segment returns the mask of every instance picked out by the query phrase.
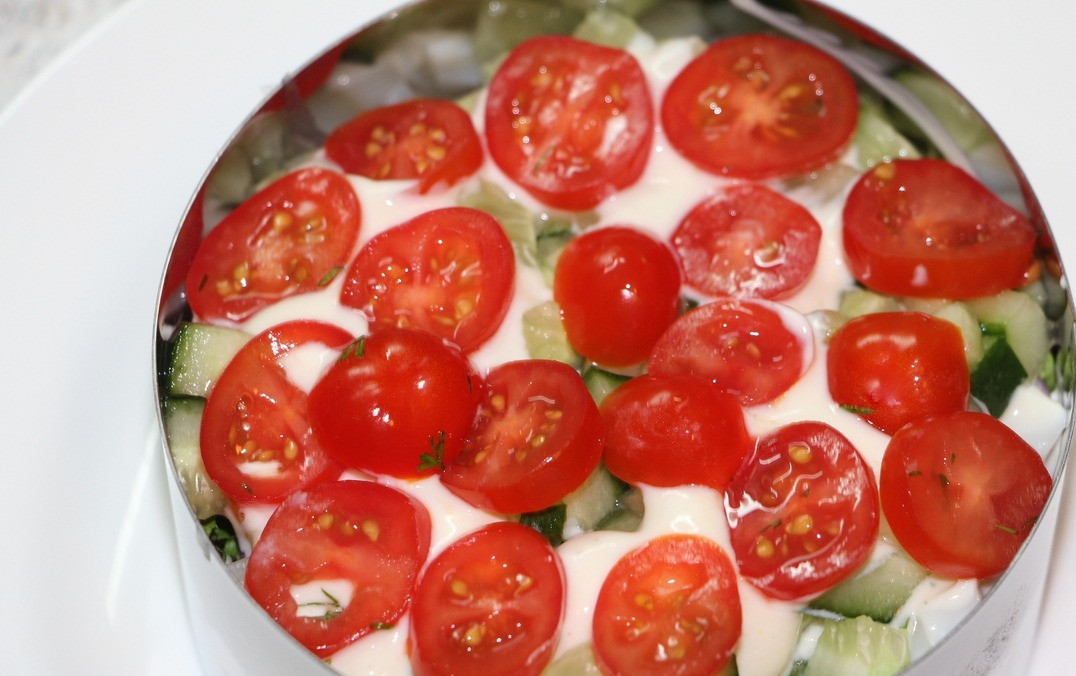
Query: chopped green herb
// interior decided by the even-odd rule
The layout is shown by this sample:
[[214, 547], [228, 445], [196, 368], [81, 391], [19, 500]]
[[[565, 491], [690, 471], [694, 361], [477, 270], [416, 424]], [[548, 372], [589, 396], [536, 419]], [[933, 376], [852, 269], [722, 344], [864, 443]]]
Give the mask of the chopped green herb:
[[764, 532], [771, 529], [775, 529], [782, 525], [783, 521], [782, 519], [778, 519], [766, 525], [760, 532]]
[[425, 453], [420, 455], [417, 471], [421, 472], [430, 469], [435, 468], [439, 470], [444, 470], [444, 454], [445, 432], [440, 430], [436, 439], [430, 437], [431, 453]]
[[317, 286], [322, 287], [327, 286], [337, 275], [344, 267], [340, 265], [336, 265], [326, 272], [326, 274], [318, 281]]
[[947, 487], [950, 485], [950, 481], [946, 475], [939, 473], [938, 475], [940, 483], [943, 487]]
[[869, 407], [861, 406], [850, 404], [839, 404], [840, 408], [858, 415], [870, 415], [874, 413], [874, 409]]
[[919, 476], [922, 474], [921, 471], [917, 470], [912, 470], [907, 473], [907, 476], [912, 477]]
[[383, 622], [378, 621], [370, 624], [370, 628], [374, 630], [386, 630], [394, 628], [395, 625], [393, 623]]
[[326, 601], [315, 601], [298, 604], [301, 607], [323, 607], [326, 609], [323, 615], [316, 617], [323, 621], [330, 621], [342, 613], [344, 608], [340, 601], [322, 587], [321, 591], [328, 600]]
[[354, 358], [360, 358], [364, 356], [365, 348], [366, 336], [362, 336], [358, 338], [344, 349], [338, 359], [338, 361], [345, 361]]
[[999, 524], [994, 524], [996, 528], [1012, 535], [1018, 535], [1019, 531], [1015, 528], [998, 523]]
[[205, 286], [208, 281], [208, 275], [203, 275], [203, 276], [199, 282], [198, 287], [197, 287], [199, 291], [203, 290]]
[[199, 520], [211, 543], [225, 562], [239, 561], [243, 557], [233, 524], [227, 517], [218, 514]]

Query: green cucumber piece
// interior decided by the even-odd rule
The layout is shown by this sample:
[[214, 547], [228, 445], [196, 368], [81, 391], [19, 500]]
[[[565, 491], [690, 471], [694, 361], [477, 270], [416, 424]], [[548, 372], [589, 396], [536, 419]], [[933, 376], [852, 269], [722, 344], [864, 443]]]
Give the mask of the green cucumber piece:
[[632, 18], [616, 10], [600, 7], [587, 13], [584, 19], [573, 33], [573, 37], [599, 45], [623, 49], [627, 47], [633, 39], [641, 34], [640, 28]]
[[583, 532], [598, 530], [615, 530], [632, 531], [638, 528], [643, 512], [643, 505], [639, 491], [618, 479], [600, 464], [580, 487], [565, 497], [564, 502], [566, 508], [565, 533], [567, 537]]
[[631, 379], [629, 376], [613, 373], [592, 365], [583, 371], [582, 378], [595, 403], [600, 406], [606, 397], [621, 385]]
[[165, 397], [162, 403], [162, 417], [167, 445], [172, 457], [179, 481], [196, 516], [201, 519], [223, 512], [227, 505], [227, 499], [207, 474], [203, 464], [200, 449], [200, 438], [201, 422], [205, 404], [205, 399], [192, 397]]
[[927, 571], [902, 551], [896, 550], [876, 566], [865, 572], [840, 583], [809, 603], [809, 609], [827, 611], [850, 618], [866, 616], [878, 622], [888, 623], [907, 600], [916, 586], [926, 577]]
[[949, 85], [935, 76], [918, 70], [906, 69], [894, 74], [894, 79], [919, 99], [923, 104], [938, 120], [961, 149], [968, 151], [993, 138], [988, 127], [976, 111]]
[[818, 619], [812, 621], [824, 623], [812, 655], [803, 671], [803, 676], [892, 676], [911, 664], [911, 653], [908, 638], [903, 630], [893, 628], [864, 616], [854, 618], [835, 620]]
[[555, 301], [547, 301], [525, 312], [522, 317], [525, 344], [530, 357], [534, 359], [549, 359], [564, 362], [577, 369], [581, 368], [583, 359], [570, 345], [561, 320], [559, 307]]
[[990, 336], [988, 342], [989, 346], [979, 362], [971, 372], [970, 376], [971, 394], [985, 406], [989, 413], [995, 417], [1000, 417], [1004, 412], [1016, 388], [1027, 379], [1029, 375], [1004, 336]]
[[601, 672], [597, 666], [590, 642], [576, 646], [568, 650], [560, 657], [552, 662], [541, 672], [541, 676], [600, 676]]
[[858, 164], [864, 169], [868, 169], [878, 164], [898, 159], [919, 158], [921, 154], [914, 144], [897, 130], [887, 116], [881, 103], [872, 97], [864, 95], [860, 97], [859, 117], [853, 142], [857, 152]]
[[172, 343], [171, 356], [166, 376], [167, 393], [174, 396], [206, 397], [219, 376], [241, 347], [250, 340], [251, 335], [241, 330], [192, 322], [184, 322], [177, 328]]
[[949, 321], [959, 328], [963, 337], [966, 361], [971, 369], [983, 359], [984, 349], [980, 324], [971, 312], [967, 305], [960, 302], [945, 303], [930, 313], [934, 316]]
[[566, 519], [566, 504], [558, 503], [540, 511], [520, 514], [518, 522], [535, 530], [549, 541], [552, 546], [556, 547], [564, 542], [564, 527]]
[[1004, 291], [994, 296], [965, 301], [968, 308], [984, 328], [984, 333], [998, 332], [1003, 335], [1027, 374], [1039, 374], [1049, 345], [1047, 319], [1041, 306], [1027, 294], [1016, 291]]
[[868, 314], [883, 312], [896, 312], [904, 309], [901, 303], [894, 297], [857, 287], [842, 292], [838, 308], [839, 313], [849, 319]]
[[579, 8], [562, 7], [534, 0], [500, 0], [490, 3], [479, 14], [474, 37], [478, 59], [485, 61], [509, 51], [527, 39], [546, 34], [569, 34], [582, 19], [583, 13]]

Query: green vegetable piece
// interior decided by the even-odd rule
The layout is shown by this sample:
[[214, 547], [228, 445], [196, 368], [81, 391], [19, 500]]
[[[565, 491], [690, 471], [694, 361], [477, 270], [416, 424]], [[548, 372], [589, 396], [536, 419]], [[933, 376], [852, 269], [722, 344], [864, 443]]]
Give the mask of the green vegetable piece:
[[1002, 337], [995, 337], [990, 340], [982, 358], [971, 373], [971, 394], [983, 404], [991, 415], [998, 417], [1003, 414], [1015, 389], [1026, 380], [1028, 374], [1006, 339]]
[[187, 397], [166, 397], [162, 403], [162, 417], [165, 436], [179, 482], [195, 514], [199, 518], [222, 512], [228, 504], [225, 496], [207, 474], [202, 460], [200, 446], [200, 431], [205, 402], [203, 398]]
[[1003, 335], [1028, 374], [1035, 374], [1039, 373], [1045, 355], [1049, 348], [1048, 323], [1042, 307], [1028, 294], [1017, 291], [1004, 291], [994, 296], [964, 301], [972, 314], [984, 328], [984, 334]]
[[838, 310], [841, 315], [849, 319], [868, 314], [880, 312], [896, 312], [904, 309], [899, 301], [894, 297], [857, 287], [843, 292], [840, 297], [840, 301]]
[[927, 571], [899, 549], [871, 570], [842, 582], [810, 602], [809, 608], [831, 612], [851, 618], [863, 615], [882, 623], [889, 623], [900, 608], [907, 600], [916, 586], [926, 577]]
[[559, 658], [551, 663], [541, 672], [541, 676], [602, 676], [596, 664], [591, 643], [585, 643], [574, 647], [568, 650]]
[[898, 159], [919, 158], [921, 154], [916, 146], [896, 129], [886, 115], [883, 106], [874, 98], [864, 94], [860, 100], [859, 117], [853, 143], [857, 152], [858, 164], [866, 170], [878, 164]]
[[824, 627], [817, 641], [815, 650], [803, 672], [803, 676], [890, 676], [904, 669], [911, 661], [909, 641], [905, 632], [874, 621], [867, 617], [861, 616], [853, 619], [836, 620], [822, 620]]
[[611, 9], [632, 17], [637, 17], [659, 4], [658, 0], [561, 0], [561, 3], [567, 7], [583, 11], [588, 11], [596, 9]]
[[559, 6], [553, 4], [531, 0], [499, 0], [489, 2], [485, 10], [479, 15], [475, 31], [476, 55], [483, 62], [509, 51], [522, 42], [535, 36], [549, 34], [570, 34], [583, 17], [578, 8]]
[[596, 404], [600, 406], [606, 397], [621, 385], [628, 381], [630, 377], [609, 372], [594, 366], [590, 366], [584, 370], [583, 375], [584, 382]]
[[563, 534], [567, 509], [564, 503], [559, 503], [540, 511], [520, 514], [519, 522], [533, 529], [544, 537], [555, 547], [561, 544], [565, 539]]
[[993, 138], [993, 134], [978, 113], [949, 85], [935, 76], [918, 70], [906, 69], [895, 74], [894, 78], [919, 99], [923, 104], [938, 120], [961, 149], [968, 151]]
[[206, 397], [223, 370], [243, 345], [250, 341], [251, 335], [241, 330], [185, 321], [177, 328], [172, 340], [171, 356], [165, 376], [165, 386], [169, 394], [199, 397]]
[[604, 8], [598, 8], [588, 13], [581, 24], [574, 31], [573, 36], [578, 39], [604, 46], [619, 48], [625, 48], [636, 36], [640, 35], [640, 28], [632, 18], [616, 10]]
[[225, 562], [232, 562], [240, 560], [243, 556], [233, 524], [228, 518], [220, 514], [216, 514], [200, 520], [201, 524], [211, 543]]
[[529, 356], [534, 359], [550, 359], [566, 363], [577, 369], [581, 368], [583, 359], [570, 345], [561, 320], [559, 306], [553, 301], [548, 301], [527, 311], [522, 315], [524, 338]]
[[525, 206], [514, 200], [500, 186], [482, 179], [477, 192], [462, 194], [459, 199], [459, 205], [484, 211], [494, 217], [502, 226], [509, 240], [513, 245], [520, 259], [528, 265], [537, 265], [538, 244], [536, 230], [532, 215]]

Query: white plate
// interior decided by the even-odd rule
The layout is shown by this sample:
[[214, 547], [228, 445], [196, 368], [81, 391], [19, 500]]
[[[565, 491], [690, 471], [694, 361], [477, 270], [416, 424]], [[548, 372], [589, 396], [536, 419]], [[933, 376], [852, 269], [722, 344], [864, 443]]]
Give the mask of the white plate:
[[[394, 1], [233, 0], [227, 3], [135, 0], [70, 51], [0, 119], [0, 343], [0, 413], [3, 428], [0, 510], [7, 524], [0, 552], [0, 674], [83, 673], [188, 675], [197, 673], [174, 556], [162, 463], [154, 434], [151, 372], [152, 320], [159, 277], [178, 217], [203, 172], [228, 135], [289, 70]], [[979, 2], [974, 12], [934, 0], [836, 0], [830, 4], [860, 16], [925, 59], [959, 87], [998, 130], [1025, 169], [1059, 237], [1064, 260], [1076, 260], [1076, 198], [1071, 169], [1076, 140], [1071, 115], [1076, 99], [1069, 70], [1076, 59], [1068, 31], [1076, 24], [1076, 6], [1066, 2], [1026, 3], [1019, 11], [1011, 0]], [[1057, 575], [1051, 581], [1033, 674], [1062, 674], [1076, 581]], [[1076, 566], [1076, 517], [1064, 513], [1055, 569]]]

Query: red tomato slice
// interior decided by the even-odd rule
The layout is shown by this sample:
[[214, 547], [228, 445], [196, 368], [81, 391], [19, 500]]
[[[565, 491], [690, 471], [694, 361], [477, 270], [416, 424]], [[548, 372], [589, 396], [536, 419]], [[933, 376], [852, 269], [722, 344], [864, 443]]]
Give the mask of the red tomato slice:
[[293, 321], [276, 326], [256, 336], [239, 351], [222, 373], [209, 396], [203, 416], [200, 434], [201, 454], [207, 473], [236, 502], [276, 502], [298, 488], [337, 477], [342, 469], [325, 452], [312, 432], [308, 418], [308, 394], [288, 380], [282, 361], [288, 352], [300, 346], [320, 344], [333, 349], [342, 349], [354, 339], [349, 333], [334, 326], [314, 321]]
[[362, 310], [371, 323], [371, 332], [392, 326], [422, 329], [454, 342], [467, 352], [473, 351], [495, 333], [506, 314], [514, 288], [515, 261], [512, 247], [499, 223], [484, 212], [462, 206], [432, 210], [378, 235], [365, 244], [350, 267], [341, 292], [341, 303]]
[[1004, 572], [1044, 509], [1053, 482], [1038, 453], [1003, 423], [984, 413], [962, 411], [954, 413], [927, 416], [905, 426], [894, 435], [883, 458], [880, 477], [882, 509], [897, 540], [917, 562], [940, 576], [955, 578], [989, 578]]
[[606, 467], [616, 476], [629, 483], [657, 486], [706, 485], [724, 491], [741, 462], [751, 449], [751, 442], [746, 429], [742, 410], [737, 399], [706, 379], [691, 375], [658, 376], [648, 374], [631, 379], [609, 394], [603, 402], [600, 411], [606, 430], [603, 458]]
[[189, 304], [196, 315], [203, 319], [241, 321], [260, 309], [288, 296], [316, 290], [333, 270], [345, 265], [354, 248], [361, 222], [360, 203], [349, 182], [340, 173], [313, 167], [288, 174], [254, 195], [234, 210], [205, 237], [188, 272], [186, 286]]
[[667, 535], [653, 540], [620, 559], [610, 572], [602, 586], [595, 606], [593, 623], [594, 653], [601, 672], [611, 676], [711, 676], [720, 672], [727, 663], [741, 635], [741, 608], [735, 570], [725, 553], [709, 539], [690, 535]]
[[851, 575], [869, 556], [879, 529], [879, 495], [873, 474], [852, 444], [835, 429], [821, 422], [801, 422], [780, 428], [760, 439], [752, 456], [743, 464], [726, 493], [726, 509], [730, 525], [732, 544], [741, 576], [770, 597], [787, 601], [818, 594]]
[[325, 143], [325, 154], [347, 172], [377, 180], [390, 179], [419, 179], [418, 188], [424, 194], [440, 182], [448, 186], [478, 170], [483, 160], [481, 144], [468, 113], [452, 101], [434, 99], [416, 99], [402, 103], [368, 110], [340, 126], [329, 135]]
[[959, 299], [991, 295], [1021, 286], [1032, 260], [1036, 237], [1035, 229], [1027, 219], [962, 170], [942, 160], [899, 160], [878, 166], [864, 174], [849, 195], [844, 208], [843, 242], [849, 267], [855, 278], [870, 288], [894, 295]]
[[684, 314], [671, 325], [654, 346], [649, 363], [649, 372], [655, 375], [691, 374], [709, 379], [734, 396], [746, 407], [771, 401], [785, 392], [799, 379], [811, 360], [813, 345], [806, 319], [798, 316], [802, 328], [797, 336], [782, 319], [795, 313], [790, 309], [767, 301], [724, 298], [700, 306]]
[[800, 173], [822, 166], [838, 157], [849, 143], [856, 128], [859, 104], [855, 83], [845, 68], [829, 55], [805, 43], [769, 35], [743, 35], [717, 41], [681, 71], [668, 88], [661, 106], [661, 121], [674, 149], [701, 168], [715, 174], [754, 179]]
[[961, 332], [954, 324], [916, 311], [867, 314], [848, 321], [831, 336], [827, 358], [828, 384], [831, 397], [839, 405], [858, 414], [883, 432], [892, 434], [904, 424], [931, 413], [947, 413], [966, 409], [970, 390], [970, 380]]
[[310, 421], [317, 438], [329, 454], [346, 466], [358, 470], [407, 478], [431, 474], [445, 467], [459, 453], [474, 416], [482, 391], [481, 381], [464, 355], [455, 347], [427, 332], [407, 329], [389, 328], [357, 340], [346, 349], [310, 393]]
[[400, 491], [368, 481], [342, 481], [311, 488], [291, 495], [275, 510], [249, 557], [244, 583], [251, 595], [281, 627], [319, 657], [325, 657], [382, 626], [395, 624], [407, 609], [420, 570], [427, 557], [430, 543], [430, 518], [426, 508]]
[[564, 612], [565, 594], [563, 569], [557, 554], [543, 537], [528, 527], [512, 522], [497, 522], [472, 533], [455, 542], [429, 563], [419, 582], [412, 607], [409, 643], [412, 667], [416, 676], [448, 676], [458, 674], [481, 674], [512, 676], [537, 676], [551, 659]]
[[485, 379], [485, 397], [461, 452], [441, 476], [442, 482], [454, 493], [476, 507], [508, 514], [539, 511], [552, 505], [580, 486], [596, 467], [601, 456], [603, 432], [598, 409], [577, 371], [560, 361], [528, 360], [506, 363], [491, 370]]
[[769, 298], [788, 297], [803, 285], [813, 270], [821, 237], [821, 226], [804, 207], [761, 185], [744, 184], [733, 186], [695, 206], [677, 228], [672, 237], [672, 244], [679, 256], [688, 285], [712, 296], [743, 296]]
[[654, 344], [665, 329], [676, 318], [680, 308], [680, 269], [671, 251], [662, 243], [639, 231], [626, 227], [607, 227], [588, 232], [570, 241], [558, 258], [554, 279], [554, 298], [560, 307], [565, 330], [573, 348], [591, 360], [606, 366], [628, 366], [645, 360]]
[[504, 173], [544, 203], [557, 208], [573, 210], [591, 209], [610, 195], [636, 181], [647, 163], [653, 131], [653, 111], [649, 88], [639, 63], [628, 52], [562, 36], [542, 36], [523, 42], [506, 59], [490, 82], [485, 113], [485, 132], [491, 156]]

